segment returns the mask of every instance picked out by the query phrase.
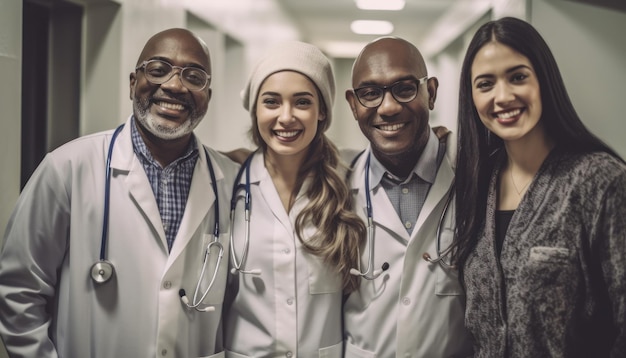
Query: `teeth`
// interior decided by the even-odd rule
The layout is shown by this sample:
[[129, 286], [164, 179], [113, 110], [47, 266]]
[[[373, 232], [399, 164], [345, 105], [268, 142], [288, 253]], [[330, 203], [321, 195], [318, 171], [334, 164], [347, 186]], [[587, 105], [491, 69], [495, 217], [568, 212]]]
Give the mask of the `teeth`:
[[275, 134], [278, 136], [288, 138], [296, 136], [299, 132], [300, 131], [275, 131]]
[[520, 109], [518, 109], [508, 112], [499, 113], [495, 116], [498, 118], [503, 119], [507, 119], [518, 115], [522, 112], [521, 111]]
[[157, 102], [157, 105], [167, 109], [178, 110], [184, 110], [185, 107], [182, 105], [178, 104], [174, 104], [166, 102], [160, 101], [162, 102]]
[[378, 128], [384, 131], [396, 131], [402, 128], [406, 124], [402, 123], [400, 124], [381, 125]]

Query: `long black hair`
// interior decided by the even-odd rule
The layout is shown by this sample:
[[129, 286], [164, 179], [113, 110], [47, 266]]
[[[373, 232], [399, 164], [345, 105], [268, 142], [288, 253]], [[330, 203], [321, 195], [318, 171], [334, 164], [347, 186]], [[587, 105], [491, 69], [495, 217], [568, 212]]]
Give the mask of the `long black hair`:
[[488, 130], [482, 123], [477, 112], [472, 98], [471, 67], [478, 51], [486, 44], [494, 41], [506, 45], [526, 57], [531, 62], [537, 77], [541, 94], [542, 114], [540, 119], [548, 136], [561, 151], [582, 153], [599, 151], [606, 152], [623, 161], [621, 157], [588, 130], [581, 121], [570, 100], [553, 54], [547, 44], [537, 30], [527, 22], [516, 18], [505, 17], [484, 24], [477, 30], [468, 47], [462, 66], [460, 85], [458, 113], [458, 148], [456, 170], [456, 195], [457, 251], [455, 255], [456, 263], [460, 270], [476, 245], [478, 238], [478, 230], [484, 225], [488, 186], [494, 163], [494, 153], [503, 148], [504, 144], [502, 140]]

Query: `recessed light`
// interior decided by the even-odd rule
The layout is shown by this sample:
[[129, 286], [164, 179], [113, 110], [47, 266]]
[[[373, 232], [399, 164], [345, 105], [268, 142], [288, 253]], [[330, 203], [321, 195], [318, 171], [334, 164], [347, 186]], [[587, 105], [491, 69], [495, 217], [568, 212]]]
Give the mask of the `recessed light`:
[[378, 35], [386, 35], [392, 33], [394, 29], [394, 27], [392, 23], [388, 21], [372, 20], [356, 20], [351, 23], [350, 27], [353, 32], [357, 34]]
[[356, 4], [359, 9], [368, 10], [402, 10], [405, 5], [405, 0], [355, 0]]
[[335, 58], [356, 58], [363, 48], [367, 45], [367, 41], [360, 42], [340, 41], [329, 41], [324, 43], [320, 44], [320, 46], [330, 57]]

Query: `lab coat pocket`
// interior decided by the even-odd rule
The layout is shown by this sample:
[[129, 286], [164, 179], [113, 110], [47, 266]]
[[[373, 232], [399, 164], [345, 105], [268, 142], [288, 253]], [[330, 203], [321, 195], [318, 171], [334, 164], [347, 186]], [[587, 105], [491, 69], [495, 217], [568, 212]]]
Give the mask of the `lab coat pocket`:
[[335, 271], [333, 266], [324, 262], [322, 258], [316, 256], [311, 254], [305, 253], [304, 255], [306, 259], [308, 268], [309, 286], [310, 294], [326, 294], [339, 292], [342, 286], [340, 274]]
[[[448, 265], [443, 265], [439, 263], [434, 263], [437, 277], [435, 290], [437, 295], [446, 296], [463, 295], [463, 290], [459, 280], [457, 269], [449, 266], [449, 254], [444, 260]], [[452, 243], [454, 235], [454, 231], [446, 227], [442, 230], [440, 238], [440, 252], [445, 251]]]
[[245, 355], [237, 353], [230, 351], [226, 351], [225, 357], [230, 358], [249, 358], [250, 356]]
[[343, 342], [339, 342], [339, 343], [328, 347], [322, 348], [319, 349], [319, 358], [341, 358], [343, 355]]
[[213, 355], [198, 357], [199, 358], [223, 358], [225, 357], [225, 353], [224, 352], [220, 352]]
[[344, 358], [376, 358], [376, 354], [373, 352], [369, 352], [349, 343], [350, 342], [346, 342], [346, 348]]

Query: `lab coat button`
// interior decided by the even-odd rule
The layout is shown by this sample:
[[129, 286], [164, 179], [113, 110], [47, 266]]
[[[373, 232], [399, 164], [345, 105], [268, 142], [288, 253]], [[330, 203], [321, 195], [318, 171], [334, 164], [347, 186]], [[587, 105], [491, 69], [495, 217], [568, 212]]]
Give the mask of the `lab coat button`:
[[168, 351], [166, 350], [168, 349], [162, 349], [161, 351], [161, 355], [164, 356], [166, 356]]
[[171, 286], [171, 281], [165, 281], [163, 285], [164, 288], [166, 289], [170, 289], [172, 285]]
[[286, 254], [289, 254], [291, 252], [289, 248], [287, 248], [282, 251]]
[[289, 358], [293, 357], [293, 353], [290, 351], [289, 351], [284, 355], [288, 358]]
[[402, 304], [406, 305], [405, 306], [410, 304], [411, 302], [411, 301], [408, 297], [404, 297], [402, 300]]
[[288, 298], [286, 302], [287, 302], [288, 305], [292, 305], [294, 301], [293, 298]]

